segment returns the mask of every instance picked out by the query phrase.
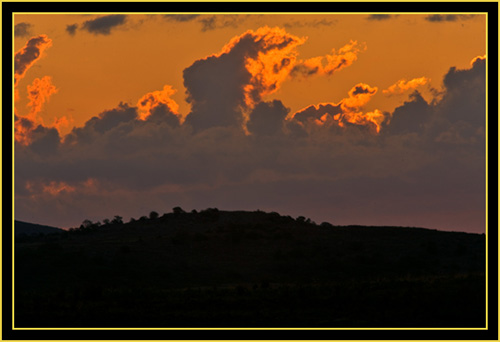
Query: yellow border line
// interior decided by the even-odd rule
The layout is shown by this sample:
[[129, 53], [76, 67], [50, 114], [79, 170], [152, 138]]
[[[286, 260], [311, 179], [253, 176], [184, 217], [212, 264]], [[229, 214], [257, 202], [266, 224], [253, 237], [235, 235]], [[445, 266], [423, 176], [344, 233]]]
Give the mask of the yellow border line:
[[422, 15], [472, 15], [487, 15], [489, 12], [408, 12], [296, 12], [253, 12], [249, 11], [237, 12], [200, 12], [198, 11], [188, 12], [126, 12], [114, 11], [116, 12], [14, 12], [11, 14], [24, 15], [113, 15], [118, 14], [141, 15], [150, 15], [154, 14], [161, 15], [167, 14], [176, 15], [188, 15], [192, 14], [209, 15], [238, 15], [242, 14], [255, 15], [287, 15], [291, 16], [304, 15], [361, 15], [384, 14], [415, 15], [421, 16]]
[[[93, 14], [97, 15], [102, 14], [128, 14], [141, 15], [156, 14], [160, 15], [164, 14], [181, 15], [195, 14], [212, 15], [239, 15], [243, 14], [272, 15], [287, 15], [291, 16], [302, 15], [360, 15], [383, 14], [422, 15], [447, 14], [454, 14], [458, 15], [463, 14], [486, 15], [486, 117], [485, 138], [486, 150], [485, 154], [486, 158], [486, 225], [485, 229], [486, 245], [486, 327], [482, 328], [15, 328], [14, 321], [14, 272], [15, 230], [14, 221], [15, 213], [13, 200], [12, 207], [12, 330], [324, 330], [432, 330], [488, 330], [488, 324], [488, 214], [488, 141], [488, 93], [487, 89], [488, 83], [488, 12], [382, 12], [312, 12], [308, 13], [280, 12], [66, 12], [12, 12], [12, 51], [14, 54], [14, 39], [15, 15], [70, 15]], [[15, 195], [14, 178], [14, 148], [15, 144], [14, 137], [14, 86], [12, 86], [12, 170], [12, 194]], [[14, 78], [14, 58], [12, 58], [12, 81]], [[298, 2], [304, 0], [299, 0], [285, 1], [279, 0], [276, 2]], [[330, 3], [335, 3], [335, 2], [324, 0], [319, 0], [319, 2]], [[260, 2], [264, 3], [269, 1], [254, 0], [250, 2]], [[485, 2], [499, 3], [497, 1], [490, 1], [486, 0]], [[124, 1], [110, 0], [118, 2], [128, 2], [129, 0]], [[17, 1], [0, 1], [8, 3]], [[443, 0], [446, 2], [457, 2], [455, 1]], [[227, 1], [213, 1], [222, 3]], [[235, 2], [248, 2], [236, 0]], [[99, 1], [87, 1], [88, 2], [101, 2]], [[422, 2], [434, 2], [432, 1], [419, 1]], [[0, 304], [2, 298], [0, 293]], [[57, 1], [46, 1], [49, 2], [59, 2]]]

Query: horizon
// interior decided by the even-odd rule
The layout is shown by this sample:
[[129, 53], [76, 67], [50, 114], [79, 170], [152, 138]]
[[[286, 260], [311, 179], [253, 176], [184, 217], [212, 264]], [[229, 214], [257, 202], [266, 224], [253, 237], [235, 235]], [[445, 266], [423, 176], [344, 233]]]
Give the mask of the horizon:
[[486, 78], [487, 66], [486, 15], [400, 14], [313, 14], [217, 15], [192, 13], [162, 15], [116, 14], [105, 15], [59, 14], [14, 14], [14, 58], [15, 220], [56, 227], [78, 227], [83, 220], [100, 221], [112, 214], [135, 219], [152, 211], [164, 213], [176, 206], [185, 208], [276, 212], [283, 216], [304, 216], [319, 224], [409, 227], [482, 234], [486, 232]]
[[[215, 209], [220, 212], [225, 213], [261, 213], [270, 214], [275, 213], [283, 217], [288, 217], [296, 221], [301, 217], [306, 220], [310, 220], [310, 223], [317, 226], [320, 226], [325, 223], [330, 225], [334, 228], [358, 227], [371, 228], [392, 228], [415, 229], [433, 230], [434, 231], [454, 233], [463, 233], [485, 235], [482, 233], [454, 230], [442, 230], [438, 228], [411, 226], [401, 226], [379, 225], [363, 225], [354, 223], [352, 224], [336, 224], [326, 221], [315, 221], [314, 219], [300, 215], [297, 216], [287, 215], [271, 211], [264, 211], [259, 209], [253, 210], [228, 210], [210, 207], [203, 209], [184, 210], [184, 214], [198, 214], [206, 210]], [[18, 222], [48, 227], [61, 229], [65, 231], [68, 231], [72, 229], [78, 229], [85, 220], [83, 220], [80, 224], [69, 227], [58, 227], [36, 222], [31, 222], [15, 219], [14, 218], [13, 223]], [[153, 220], [149, 216], [153, 210], [151, 212], [140, 217], [131, 217], [126, 220], [122, 216], [123, 224], [135, 223], [144, 217], [148, 220]], [[107, 220], [111, 221], [112, 216], [94, 222], [90, 220], [93, 224], [97, 224], [101, 227], [107, 224], [101, 221]], [[174, 215], [174, 211], [169, 211], [171, 212], [157, 213], [159, 216], [155, 219], [168, 215]]]

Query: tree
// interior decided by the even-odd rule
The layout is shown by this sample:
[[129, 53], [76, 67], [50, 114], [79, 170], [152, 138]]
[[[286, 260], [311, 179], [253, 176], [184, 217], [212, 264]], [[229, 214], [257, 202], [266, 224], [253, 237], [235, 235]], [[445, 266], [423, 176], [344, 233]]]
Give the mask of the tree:
[[178, 215], [181, 214], [185, 213], [185, 212], [181, 207], [177, 206], [178, 207], [175, 207], [172, 209], [174, 214]]
[[121, 216], [115, 215], [113, 220], [110, 222], [113, 224], [123, 224], [123, 220], [122, 220], [123, 218]]
[[149, 218], [152, 220], [156, 219], [160, 216], [159, 215], [156, 211], [151, 211], [149, 215]]
[[85, 219], [82, 223], [80, 227], [81, 228], [90, 228], [94, 225], [92, 221], [87, 219]]

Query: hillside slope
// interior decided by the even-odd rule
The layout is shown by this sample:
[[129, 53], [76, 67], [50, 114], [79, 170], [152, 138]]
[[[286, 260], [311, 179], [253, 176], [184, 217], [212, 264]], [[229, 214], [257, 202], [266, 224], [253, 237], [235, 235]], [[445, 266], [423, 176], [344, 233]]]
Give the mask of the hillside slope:
[[302, 218], [283, 217], [276, 213], [252, 212], [227, 212], [209, 209], [198, 213], [176, 212], [149, 219], [145, 217], [125, 224], [118, 220], [107, 225], [87, 224], [78, 229], [56, 235], [26, 239], [16, 244], [16, 319], [20, 326], [42, 325], [71, 326], [395, 326], [484, 326], [485, 286], [485, 235], [437, 231], [418, 228], [386, 227], [338, 227], [325, 223], [317, 225]]
[[28, 236], [33, 235], [46, 234], [50, 234], [63, 232], [63, 230], [59, 228], [43, 225], [36, 224], [15, 220], [14, 225], [15, 233], [15, 237], [27, 235]]

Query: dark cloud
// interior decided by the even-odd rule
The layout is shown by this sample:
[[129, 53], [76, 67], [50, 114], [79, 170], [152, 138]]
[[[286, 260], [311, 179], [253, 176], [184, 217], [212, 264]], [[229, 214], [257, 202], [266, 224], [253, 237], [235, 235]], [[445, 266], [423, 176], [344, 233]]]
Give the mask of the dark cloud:
[[459, 70], [454, 67], [450, 68], [443, 80], [444, 89], [440, 97], [431, 103], [427, 103], [417, 90], [412, 94], [409, 100], [395, 110], [388, 126], [384, 128], [383, 133], [388, 134], [398, 134], [417, 133], [434, 142], [453, 144], [469, 145], [483, 148], [486, 114], [486, 58], [477, 57], [474, 61], [470, 69]]
[[[195, 130], [219, 126], [241, 126], [244, 121], [244, 113], [252, 109], [252, 105], [260, 102], [263, 95], [277, 90], [280, 80], [279, 76], [282, 70], [290, 67], [289, 50], [298, 44], [299, 39], [278, 28], [264, 27], [254, 32], [250, 30], [240, 36], [235, 37], [231, 42], [223, 48], [223, 53], [200, 59], [184, 70], [184, 84], [187, 90], [187, 101], [192, 105], [191, 112], [187, 117], [186, 123], [192, 125]], [[280, 61], [274, 64], [272, 70], [261, 70], [258, 75], [252, 75], [247, 68], [248, 59], [256, 60], [267, 54], [271, 50], [280, 57]]]
[[15, 87], [19, 80], [24, 77], [26, 72], [36, 61], [42, 57], [42, 54], [45, 49], [51, 46], [52, 40], [45, 35], [39, 35], [30, 39], [22, 49], [15, 53], [14, 60], [14, 81]]
[[202, 26], [201, 30], [204, 32], [213, 30], [226, 28], [229, 27], [236, 28], [242, 24], [246, 20], [246, 16], [238, 15], [214, 15], [211, 16], [199, 18], [199, 22], [203, 25]]
[[381, 21], [391, 19], [397, 17], [397, 15], [381, 14], [373, 14], [366, 17], [366, 20], [375, 21]]
[[118, 127], [123, 124], [134, 120], [137, 116], [136, 108], [130, 106], [121, 102], [117, 108], [105, 111], [98, 115], [88, 120], [82, 128], [74, 128], [72, 132], [65, 138], [68, 143], [89, 143], [93, 141], [96, 136], [102, 135]]
[[[485, 194], [484, 143], [485, 91], [485, 60], [478, 57], [469, 69], [461, 70], [452, 67], [444, 77], [443, 92], [438, 99], [428, 102], [416, 91], [388, 117], [378, 135], [368, 125], [349, 122], [349, 115], [357, 114], [377, 89], [361, 83], [353, 87], [346, 98], [336, 103], [325, 103], [305, 108], [290, 119], [286, 106], [279, 100], [263, 102], [264, 86], [253, 82], [252, 74], [244, 67], [248, 57], [255, 58], [270, 49], [274, 52], [297, 43], [291, 35], [268, 35], [271, 31], [258, 33], [249, 32], [237, 37], [218, 54], [200, 59], [184, 70], [184, 81], [191, 110], [183, 125], [165, 102], [157, 102], [145, 120], [138, 118], [138, 108], [123, 103], [88, 120], [83, 127], [76, 128], [61, 142], [55, 130], [40, 126], [34, 129], [33, 144], [26, 146], [16, 143], [15, 160], [16, 218], [60, 226], [77, 226], [85, 219], [98, 220], [115, 215], [139, 217], [152, 211], [166, 212], [179, 205], [185, 209], [215, 207], [228, 210], [267, 210], [295, 216], [304, 215], [318, 222], [328, 221], [334, 224], [403, 225], [453, 230], [484, 231]], [[332, 120], [336, 115], [345, 116], [344, 127], [314, 124], [325, 115]], [[248, 113], [247, 136], [241, 125], [245, 118], [243, 112]]]
[[319, 120], [323, 115], [327, 114], [331, 116], [341, 113], [342, 111], [340, 104], [327, 103], [325, 104], [313, 105], [306, 107], [306, 108], [295, 113], [294, 120], [298, 121], [302, 123], [306, 123], [312, 120]]
[[410, 95], [409, 101], [404, 102], [402, 106], [397, 107], [394, 111], [390, 123], [385, 126], [383, 132], [387, 134], [395, 133], [399, 134], [416, 133], [422, 133], [425, 128], [425, 124], [428, 123], [433, 111], [432, 107], [428, 104], [418, 91], [416, 91]]
[[378, 89], [367, 87], [365, 87], [367, 86], [362, 84], [354, 87], [350, 92], [351, 95], [354, 96], [361, 94], [375, 94], [377, 90]]
[[327, 20], [329, 19], [314, 19], [316, 20], [308, 21], [302, 21], [296, 20], [287, 22], [283, 25], [285, 28], [304, 27], [314, 27], [312, 28], [329, 27], [335, 25], [338, 21], [334, 19]]
[[76, 24], [68, 25], [66, 27], [66, 32], [72, 36], [74, 36], [78, 27], [78, 24], [74, 23]]
[[270, 102], [262, 102], [257, 105], [250, 114], [250, 119], [247, 125], [248, 130], [253, 134], [260, 136], [266, 136], [280, 134], [283, 132], [283, 126], [285, 118], [289, 112], [289, 109], [284, 106], [281, 101], [277, 100]]
[[87, 30], [87, 31], [96, 35], [100, 34], [105, 35], [109, 35], [112, 29], [125, 24], [127, 17], [126, 15], [109, 15], [105, 16], [102, 16], [95, 19], [85, 21], [82, 25], [81, 29]]
[[34, 26], [29, 23], [24, 22], [17, 24], [16, 24], [14, 28], [14, 33], [15, 37], [27, 37], [31, 35], [32, 34], [31, 32], [33, 27]]
[[187, 22], [192, 21], [198, 18], [199, 18], [200, 15], [196, 14], [167, 14], [162, 17], [166, 19], [166, 20], [178, 22]]
[[243, 85], [250, 83], [251, 75], [244, 66], [244, 49], [238, 49], [218, 57], [212, 56], [198, 61], [183, 71], [184, 79], [184, 84], [188, 93], [187, 101], [192, 105], [191, 112], [187, 117], [186, 122], [191, 125], [196, 129], [200, 129], [216, 126], [220, 126], [241, 125], [243, 119], [238, 107], [244, 105], [244, 100]]
[[435, 15], [430, 15], [425, 17], [425, 21], [426, 20], [430, 22], [454, 22], [458, 21], [469, 20], [475, 17], [475, 15], [456, 15], [450, 14], [446, 15], [434, 14]]

